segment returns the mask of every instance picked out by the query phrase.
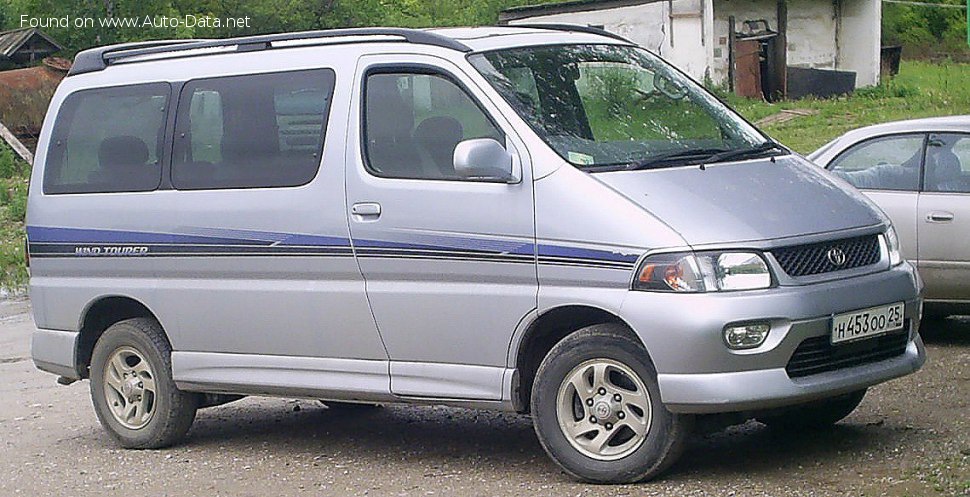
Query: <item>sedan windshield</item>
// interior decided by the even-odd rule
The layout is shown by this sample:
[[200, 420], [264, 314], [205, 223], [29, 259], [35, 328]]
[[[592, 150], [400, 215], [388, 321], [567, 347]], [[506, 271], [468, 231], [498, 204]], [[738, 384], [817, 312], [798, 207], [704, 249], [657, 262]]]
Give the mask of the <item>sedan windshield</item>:
[[553, 149], [573, 165], [593, 171], [660, 167], [677, 164], [714, 162], [777, 153], [779, 147], [688, 78], [645, 50], [630, 46], [585, 44], [529, 47], [495, 51], [472, 55], [469, 60]]

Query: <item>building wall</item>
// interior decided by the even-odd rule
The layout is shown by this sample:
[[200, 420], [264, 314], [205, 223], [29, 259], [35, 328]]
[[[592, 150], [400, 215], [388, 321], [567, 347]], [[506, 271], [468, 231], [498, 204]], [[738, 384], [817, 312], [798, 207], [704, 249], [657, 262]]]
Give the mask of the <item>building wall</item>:
[[844, 0], [839, 3], [839, 9], [841, 13], [839, 20], [839, 43], [838, 68], [857, 72], [856, 86], [869, 86], [878, 84], [880, 75], [881, 25], [882, 4], [880, 0]]
[[[569, 23], [584, 25], [602, 25], [608, 30], [628, 38], [660, 55], [699, 81], [709, 78], [716, 84], [726, 84], [728, 75], [728, 18], [733, 15], [740, 30], [742, 21], [765, 19], [773, 30], [778, 30], [777, 0], [672, 0], [612, 9], [538, 16], [511, 21], [512, 25], [536, 22]], [[881, 0], [788, 0], [788, 66], [857, 71], [857, 87], [878, 84], [881, 28]]]
[[836, 7], [834, 1], [804, 0], [788, 0], [788, 65], [793, 66], [821, 69], [837, 69], [838, 48], [836, 40], [837, 36], [837, 16]]
[[[806, 67], [824, 69], [836, 69], [838, 49], [836, 42], [836, 9], [833, 2], [815, 0], [788, 0], [788, 53], [787, 57], [789, 66]], [[736, 20], [738, 31], [745, 20], [753, 20], [766, 19], [772, 30], [778, 30], [777, 9], [777, 0], [729, 0], [716, 2], [714, 13], [715, 19], [714, 26], [718, 44], [713, 63], [714, 80], [720, 83], [726, 82], [728, 74], [728, 53], [729, 17], [733, 15]]]
[[708, 12], [706, 19], [710, 19], [711, 0], [674, 0], [673, 2], [663, 1], [634, 6], [593, 11], [538, 16], [512, 21], [510, 25], [534, 23], [563, 23], [602, 26], [607, 30], [625, 37], [658, 54], [696, 79], [701, 80], [705, 77], [713, 47], [710, 41], [713, 34], [711, 23], [704, 21], [705, 8]]
[[661, 55], [698, 81], [702, 81], [710, 76], [709, 71], [709, 62], [713, 54], [713, 25], [710, 20], [712, 19], [712, 0], [677, 0], [671, 3], [673, 8], [672, 22], [667, 25], [672, 26], [672, 36], [668, 36], [669, 41]]

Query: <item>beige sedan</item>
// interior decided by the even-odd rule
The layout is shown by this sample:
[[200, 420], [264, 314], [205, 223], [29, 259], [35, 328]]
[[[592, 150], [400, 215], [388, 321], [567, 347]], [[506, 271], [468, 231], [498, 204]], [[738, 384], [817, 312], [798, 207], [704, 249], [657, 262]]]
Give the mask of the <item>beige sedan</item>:
[[925, 283], [926, 313], [930, 316], [970, 313], [970, 116], [954, 116], [887, 123], [854, 130], [832, 141], [810, 155], [809, 159], [856, 186], [884, 210], [894, 223], [904, 256], [915, 263]]

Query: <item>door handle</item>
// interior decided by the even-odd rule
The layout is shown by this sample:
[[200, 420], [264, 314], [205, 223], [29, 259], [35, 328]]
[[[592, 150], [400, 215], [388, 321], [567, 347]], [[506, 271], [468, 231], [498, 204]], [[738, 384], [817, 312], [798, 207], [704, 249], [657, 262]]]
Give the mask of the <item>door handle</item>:
[[375, 218], [380, 216], [381, 212], [381, 207], [379, 203], [373, 202], [354, 203], [351, 208], [351, 214], [364, 218]]
[[927, 215], [926, 221], [933, 223], [943, 223], [950, 222], [954, 220], [954, 214], [950, 212], [944, 211], [933, 211]]

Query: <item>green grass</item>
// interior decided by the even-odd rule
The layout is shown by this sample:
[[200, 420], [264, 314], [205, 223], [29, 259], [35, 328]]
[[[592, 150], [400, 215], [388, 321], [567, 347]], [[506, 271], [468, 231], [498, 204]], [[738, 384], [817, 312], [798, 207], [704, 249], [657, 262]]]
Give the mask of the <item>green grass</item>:
[[943, 63], [939, 64], [914, 61], [903, 61], [900, 73], [895, 79], [878, 87], [860, 90], [854, 96], [823, 100], [809, 99], [772, 104], [728, 96], [729, 103], [749, 120], [755, 121], [785, 109], [812, 109], [820, 111], [818, 115], [797, 118], [787, 122], [764, 127], [764, 131], [786, 145], [801, 153], [810, 153], [825, 143], [849, 130], [863, 126], [897, 120], [946, 115], [970, 114], [970, 64]]
[[28, 165], [19, 159], [5, 143], [0, 142], [0, 286], [5, 290], [21, 290], [27, 281], [27, 273], [24, 264], [24, 221], [26, 209], [27, 191]]
[[[867, 125], [896, 120], [945, 115], [970, 114], [970, 64], [943, 63], [939, 64], [904, 60], [899, 77], [890, 82], [875, 88], [860, 90], [854, 96], [825, 100], [808, 99], [774, 104], [728, 96], [729, 103], [748, 119], [755, 121], [786, 109], [814, 109], [820, 111], [818, 115], [797, 118], [790, 121], [765, 127], [765, 131], [778, 140], [799, 152], [808, 153], [848, 130]], [[20, 290], [26, 282], [27, 274], [23, 264], [24, 218], [29, 169], [4, 143], [0, 142], [0, 287], [9, 290]]]

